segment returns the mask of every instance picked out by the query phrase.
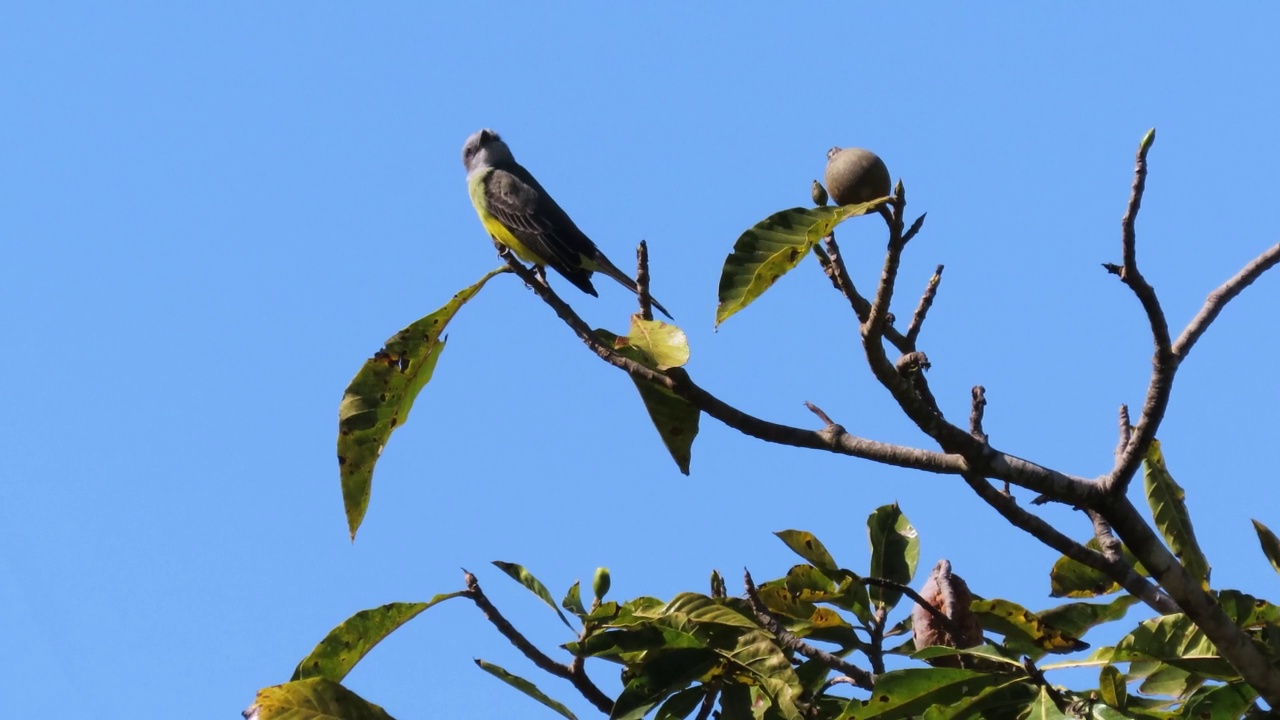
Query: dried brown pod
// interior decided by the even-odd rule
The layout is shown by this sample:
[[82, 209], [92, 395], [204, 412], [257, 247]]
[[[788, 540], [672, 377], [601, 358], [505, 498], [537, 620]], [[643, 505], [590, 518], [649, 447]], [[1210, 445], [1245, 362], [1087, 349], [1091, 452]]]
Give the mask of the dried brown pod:
[[[983, 635], [982, 628], [977, 618], [970, 610], [973, 596], [964, 580], [953, 572], [949, 561], [943, 558], [935, 566], [920, 593], [921, 597], [950, 621], [957, 634], [953, 636], [937, 616], [918, 604], [912, 610], [914, 642], [917, 649], [937, 645], [960, 648], [974, 647], [982, 643]], [[933, 660], [934, 665], [953, 667], [960, 667], [960, 657], [940, 657]]]

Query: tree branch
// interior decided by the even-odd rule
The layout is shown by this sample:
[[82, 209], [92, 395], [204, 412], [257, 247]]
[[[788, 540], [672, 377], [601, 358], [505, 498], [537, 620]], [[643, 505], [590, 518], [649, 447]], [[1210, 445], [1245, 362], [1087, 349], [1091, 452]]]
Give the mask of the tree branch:
[[576, 658], [571, 666], [554, 661], [535, 646], [517, 630], [497, 609], [484, 594], [475, 576], [464, 570], [467, 597], [471, 599], [495, 628], [540, 669], [550, 674], [570, 681], [579, 692], [600, 711], [607, 715], [611, 714], [614, 706], [613, 701], [598, 688], [586, 675], [582, 667], [581, 658]]
[[1216, 600], [1185, 569], [1167, 548], [1126, 496], [1110, 496], [1105, 498], [1098, 509], [1129, 549], [1187, 616], [1213, 644], [1219, 653], [1273, 708], [1280, 707], [1280, 673], [1253, 643], [1247, 634], [1233, 622]]
[[934, 301], [941, 279], [944, 266], [939, 263], [927, 285], [914, 312], [906, 334], [906, 340], [913, 348], [916, 344], [921, 328], [926, 316]]
[[1156, 587], [1135, 572], [1133, 568], [1122, 562], [1112, 561], [1101, 553], [1086, 547], [1063, 534], [1039, 517], [1018, 506], [1015, 500], [992, 487], [984, 478], [971, 474], [964, 474], [963, 478], [981, 499], [997, 511], [1010, 523], [1066, 556], [1104, 574], [1160, 614], [1172, 614], [1180, 611], [1176, 605]]
[[1122, 223], [1122, 266], [1104, 265], [1108, 271], [1118, 275], [1138, 298], [1148, 318], [1155, 348], [1152, 364], [1153, 368], [1139, 423], [1134, 429], [1128, 446], [1109, 474], [1099, 483], [1107, 493], [1119, 495], [1124, 493], [1156, 434], [1167, 407], [1179, 361], [1173, 352], [1167, 321], [1154, 289], [1144, 278], [1138, 268], [1136, 256], [1136, 220], [1144, 191], [1147, 172], [1147, 155], [1156, 135], [1153, 128], [1143, 139], [1138, 150], [1130, 198]]
[[1196, 342], [1223, 310], [1228, 302], [1233, 299], [1256, 280], [1265, 272], [1280, 262], [1280, 244], [1276, 244], [1259, 255], [1234, 276], [1208, 296], [1204, 305], [1184, 330], [1174, 344], [1172, 351], [1179, 361], [1184, 360]]
[[831, 669], [852, 678], [857, 686], [870, 691], [874, 684], [874, 676], [867, 671], [833, 654], [807, 644], [783, 627], [763, 603], [749, 571], [744, 570], [744, 584], [748, 603], [757, 619], [766, 630], [775, 636], [782, 646], [807, 658], [820, 663]]
[[646, 241], [641, 240], [637, 248], [637, 272], [636, 281], [640, 315], [644, 320], [653, 321], [652, 302], [649, 286], [649, 270], [647, 245]]

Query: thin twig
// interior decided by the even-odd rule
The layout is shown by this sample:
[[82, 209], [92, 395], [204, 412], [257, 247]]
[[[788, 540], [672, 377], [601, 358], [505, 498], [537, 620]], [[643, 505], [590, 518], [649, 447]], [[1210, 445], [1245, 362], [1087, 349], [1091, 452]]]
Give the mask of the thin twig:
[[822, 664], [853, 679], [856, 686], [869, 690], [874, 686], [874, 679], [872, 674], [845, 660], [828, 652], [807, 644], [785, 629], [766, 607], [760, 597], [749, 571], [744, 570], [744, 584], [748, 603], [760, 624], [776, 638], [781, 645], [807, 658]]
[[1024, 656], [1023, 661], [1023, 669], [1034, 683], [1044, 689], [1060, 712], [1065, 712], [1067, 705], [1067, 701], [1063, 696], [1052, 684], [1048, 682], [1043, 673], [1036, 665], [1033, 659], [1029, 656]]
[[925, 318], [935, 299], [945, 265], [938, 264], [926, 287], [914, 312], [906, 334], [907, 342], [915, 346]]
[[959, 637], [961, 633], [952, 619], [926, 600], [918, 592], [906, 585], [887, 579], [875, 577], [862, 577], [860, 582], [864, 585], [872, 585], [901, 592], [939, 621], [945, 631], [952, 637]]
[[575, 659], [576, 667], [554, 661], [535, 646], [517, 630], [497, 609], [484, 594], [475, 576], [464, 570], [467, 597], [471, 599], [495, 628], [541, 670], [570, 681], [579, 692], [600, 711], [607, 715], [611, 714], [614, 706], [613, 701], [598, 688], [586, 675], [581, 666], [580, 659]]
[[[853, 282], [833, 233], [823, 238], [825, 250], [818, 255], [820, 263], [836, 289], [840, 291], [849, 302], [860, 324], [865, 322], [870, 313], [871, 303], [859, 293]], [[883, 330], [884, 338], [902, 353], [910, 352], [916, 348], [907, 341], [906, 337], [890, 325], [886, 325]], [[817, 245], [814, 250], [822, 250]]]
[[1118, 413], [1118, 422], [1119, 434], [1118, 443], [1114, 453], [1117, 462], [1121, 461], [1124, 453], [1131, 441], [1132, 427], [1128, 408], [1127, 404], [1121, 404]]
[[983, 427], [984, 415], [987, 402], [985, 395], [985, 386], [977, 385], [972, 388], [971, 393], [970, 434], [981, 442], [987, 445], [989, 438]]
[[640, 314], [643, 319], [649, 321], [653, 320], [652, 301], [649, 285], [649, 270], [647, 244], [645, 240], [641, 240], [637, 248], [637, 273], [636, 280]]
[[1137, 297], [1147, 316], [1155, 348], [1152, 364], [1153, 368], [1139, 423], [1134, 429], [1129, 445], [1117, 461], [1111, 472], [1099, 483], [1106, 493], [1123, 495], [1155, 436], [1166, 410], [1179, 360], [1173, 353], [1168, 324], [1154, 288], [1144, 278], [1138, 268], [1136, 254], [1136, 220], [1142, 201], [1147, 173], [1147, 155], [1155, 137], [1154, 128], [1144, 136], [1137, 153], [1131, 194], [1122, 223], [1123, 266], [1106, 265], [1108, 270], [1118, 275]]
[[1185, 359], [1190, 350], [1228, 303], [1269, 269], [1280, 263], [1280, 244], [1276, 244], [1259, 255], [1234, 276], [1210, 294], [1202, 308], [1187, 326], [1173, 345], [1173, 353], [1180, 361]]
[[807, 401], [806, 400], [805, 406], [821, 420], [825, 423], [826, 426], [831, 426], [836, 425], [824, 411], [812, 403]]

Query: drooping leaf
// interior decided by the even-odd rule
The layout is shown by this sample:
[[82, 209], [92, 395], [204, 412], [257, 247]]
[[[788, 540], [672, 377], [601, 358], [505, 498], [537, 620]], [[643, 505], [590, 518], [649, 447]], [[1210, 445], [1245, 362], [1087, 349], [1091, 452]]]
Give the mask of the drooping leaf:
[[[1118, 592], [1122, 587], [1103, 573], [1063, 555], [1055, 563], [1050, 573], [1051, 587], [1051, 596], [1056, 597], [1091, 598]], [[1121, 556], [1127, 562], [1141, 575], [1148, 574], [1127, 547], [1121, 546]], [[1090, 538], [1085, 545], [1092, 550], [1101, 551], [1101, 547], [1096, 538]]]
[[910, 668], [886, 672], [877, 678], [870, 697], [866, 700], [852, 699], [841, 717], [859, 720], [874, 718], [878, 720], [892, 720], [920, 714], [930, 707], [950, 705], [985, 689], [1007, 683], [1008, 676], [954, 668]]
[[838, 566], [823, 544], [813, 535], [807, 531], [791, 530], [785, 530], [773, 533], [780, 539], [794, 552], [820, 570], [829, 571], [838, 570]]
[[781, 276], [796, 266], [816, 243], [846, 219], [874, 211], [890, 199], [883, 198], [866, 203], [835, 207], [792, 208], [775, 213], [746, 231], [736, 241], [724, 264], [719, 284], [716, 326], [750, 304], [777, 281]]
[[1040, 618], [1045, 622], [1072, 636], [1083, 637], [1086, 631], [1100, 624], [1121, 619], [1132, 605], [1139, 601], [1135, 596], [1125, 594], [1108, 603], [1097, 603], [1075, 602], [1063, 604], [1039, 613]]
[[509, 270], [504, 267], [487, 273], [476, 283], [460, 291], [440, 309], [414, 322], [387, 340], [383, 348], [366, 362], [347, 387], [340, 405], [337, 451], [345, 510], [350, 534], [353, 540], [368, 508], [374, 467], [392, 432], [406, 422], [416, 397], [430, 379], [446, 343], [441, 333], [461, 307], [481, 290], [490, 278]]
[[382, 640], [404, 624], [428, 608], [440, 602], [465, 594], [463, 591], [434, 596], [429, 602], [393, 603], [356, 613], [333, 629], [297, 666], [291, 679], [295, 681], [316, 677], [322, 677], [337, 682], [341, 681], [360, 660]]
[[517, 581], [544, 601], [547, 605], [553, 609], [564, 624], [571, 629], [572, 627], [555, 602], [544, 584], [542, 583], [525, 568], [519, 564], [500, 561], [493, 561], [492, 563], [513, 579]]
[[1185, 501], [1185, 492], [1172, 477], [1167, 469], [1158, 440], [1153, 440], [1145, 458], [1144, 485], [1155, 523], [1174, 555], [1180, 560], [1187, 571], [1205, 590], [1209, 589], [1210, 566], [1198, 544]]
[[[662, 441], [683, 474], [688, 475], [691, 461], [691, 447], [698, 433], [701, 412], [695, 405], [659, 386], [632, 378], [655, 427], [658, 431]], [[632, 344], [632, 338], [622, 338], [606, 330], [598, 329], [594, 332], [604, 343], [613, 347], [619, 354], [653, 369], [658, 369], [658, 362], [645, 350]], [[658, 349], [669, 360], [678, 357], [678, 352], [669, 346]], [[656, 321], [648, 321], [672, 328], [683, 338], [683, 332], [674, 326]], [[688, 348], [684, 345], [684, 360], [688, 358]], [[670, 332], [663, 337], [670, 337]]]
[[315, 677], [266, 688], [259, 691], [252, 706], [245, 713], [245, 717], [251, 720], [394, 720], [381, 707], [365, 700], [338, 683], [323, 677]]
[[1266, 526], [1254, 518], [1252, 522], [1259, 539], [1264, 554], [1275, 571], [1280, 575], [1280, 539]]
[[[919, 558], [919, 541], [917, 533], [897, 504], [895, 503], [876, 508], [867, 519], [868, 532], [871, 546], [871, 559], [870, 576], [908, 585], [914, 576]], [[901, 596], [901, 591], [872, 585], [868, 590], [871, 600], [875, 605], [890, 608], [897, 604]]]
[[975, 600], [970, 607], [981, 623], [984, 629], [1004, 635], [1006, 647], [1037, 658], [1045, 652], [1058, 653], [1069, 653], [1087, 648], [1088, 644], [1043, 621], [1040, 617], [1018, 604], [1003, 599]]
[[1118, 668], [1113, 665], [1109, 664], [1104, 666], [1100, 672], [1099, 681], [1099, 697], [1102, 702], [1111, 707], [1122, 710], [1126, 706], [1128, 698], [1127, 684], [1123, 675]]
[[513, 687], [569, 720], [577, 720], [575, 715], [563, 704], [547, 696], [531, 682], [508, 671], [501, 667], [477, 658], [473, 661], [483, 670]]

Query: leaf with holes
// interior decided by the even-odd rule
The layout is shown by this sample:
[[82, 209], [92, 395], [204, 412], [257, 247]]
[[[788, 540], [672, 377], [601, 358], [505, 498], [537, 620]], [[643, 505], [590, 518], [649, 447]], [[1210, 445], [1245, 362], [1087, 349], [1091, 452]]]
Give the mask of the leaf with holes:
[[1205, 590], [1209, 589], [1210, 566], [1197, 541], [1185, 500], [1185, 492], [1172, 477], [1167, 469], [1158, 440], [1152, 440], [1145, 459], [1144, 485], [1155, 523], [1173, 553], [1181, 562], [1188, 572]]
[[[919, 558], [919, 539], [917, 533], [897, 504], [893, 504], [878, 507], [868, 518], [867, 524], [872, 553], [869, 576], [908, 585], [914, 576]], [[873, 585], [868, 589], [871, 601], [876, 605], [888, 608], [895, 606], [902, 596], [900, 591]]]
[[783, 275], [795, 267], [823, 237], [831, 233], [835, 226], [847, 219], [872, 212], [890, 200], [882, 198], [866, 203], [834, 207], [793, 208], [775, 213], [746, 231], [738, 238], [724, 264], [719, 284], [716, 326], [753, 302]]
[[445, 343], [442, 332], [461, 307], [479, 292], [492, 277], [509, 270], [504, 267], [487, 273], [476, 283], [460, 291], [440, 309], [414, 322], [387, 340], [383, 348], [366, 362], [347, 387], [340, 405], [337, 451], [345, 510], [352, 541], [364, 517], [369, 504], [374, 467], [392, 432], [406, 422], [416, 398], [431, 378]]
[[1004, 644], [1007, 648], [1033, 657], [1037, 659], [1045, 652], [1058, 653], [1068, 653], [1086, 649], [1088, 644], [1046, 623], [1040, 617], [1018, 604], [997, 598], [988, 600], [975, 600], [969, 607], [976, 616], [984, 629], [1005, 636]]

